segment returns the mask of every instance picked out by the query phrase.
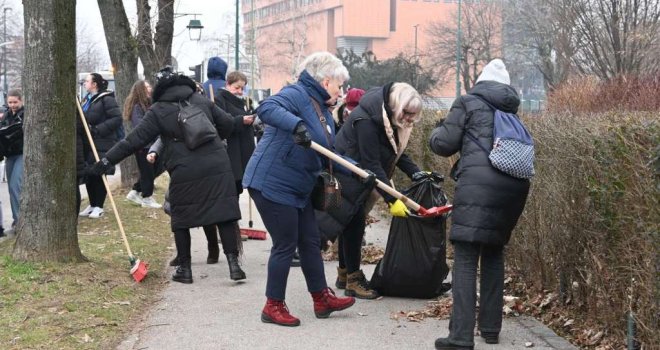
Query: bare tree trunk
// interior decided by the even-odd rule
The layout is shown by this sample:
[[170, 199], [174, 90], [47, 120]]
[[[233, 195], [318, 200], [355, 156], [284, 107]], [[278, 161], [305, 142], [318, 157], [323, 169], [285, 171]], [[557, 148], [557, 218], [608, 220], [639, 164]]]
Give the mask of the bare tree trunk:
[[24, 0], [25, 44], [25, 68], [23, 73], [25, 102], [24, 175], [21, 203], [21, 215], [18, 225], [18, 235], [12, 254], [15, 259], [31, 261], [81, 261], [85, 259], [80, 251], [76, 227], [77, 221], [75, 190], [76, 183], [75, 166], [75, 122], [76, 112], [74, 103], [76, 82], [75, 23], [75, 1], [63, 0]]
[[[108, 48], [115, 74], [116, 89], [115, 94], [118, 105], [122, 107], [125, 99], [129, 92], [134, 82], [138, 80], [137, 69], [138, 56], [137, 55], [137, 47], [130, 30], [130, 26], [124, 9], [122, 0], [98, 0], [98, 3], [103, 23], [106, 40], [108, 44]], [[139, 179], [139, 173], [134, 157], [129, 157], [120, 163], [121, 175], [121, 183], [123, 187], [130, 187]], [[130, 122], [124, 122], [124, 127], [128, 133], [131, 127]]]
[[145, 78], [151, 81], [154, 74], [163, 66], [172, 64], [171, 53], [173, 34], [174, 10], [174, 0], [158, 0], [158, 20], [156, 26], [156, 31], [153, 35], [151, 28], [151, 16], [150, 12], [151, 8], [148, 0], [137, 0], [138, 27], [137, 34], [137, 39], [140, 58], [144, 67]]

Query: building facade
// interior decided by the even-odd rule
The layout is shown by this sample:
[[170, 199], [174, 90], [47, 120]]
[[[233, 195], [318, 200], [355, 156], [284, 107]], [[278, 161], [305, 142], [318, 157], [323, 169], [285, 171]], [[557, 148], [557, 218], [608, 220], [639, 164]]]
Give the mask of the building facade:
[[[400, 53], [411, 54], [424, 52], [429, 42], [427, 29], [432, 21], [452, 21], [456, 8], [456, 0], [242, 0], [241, 6], [244, 20], [244, 31], [247, 37], [251, 37], [257, 52], [259, 76], [258, 87], [271, 89], [275, 92], [294, 80], [295, 69], [299, 62], [310, 53], [323, 50], [335, 53], [341, 49], [351, 49], [358, 54], [371, 50], [379, 60], [391, 58]], [[444, 96], [454, 96], [454, 83], [438, 88], [437, 95]]]

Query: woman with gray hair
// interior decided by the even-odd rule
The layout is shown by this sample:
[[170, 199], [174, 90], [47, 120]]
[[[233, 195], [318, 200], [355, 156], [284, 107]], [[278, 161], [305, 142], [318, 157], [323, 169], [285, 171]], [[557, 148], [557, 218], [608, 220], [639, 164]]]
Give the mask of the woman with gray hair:
[[[398, 82], [371, 89], [365, 93], [339, 132], [335, 146], [337, 152], [353, 159], [366, 169], [374, 173], [380, 181], [389, 184], [396, 166], [414, 180], [420, 179], [426, 174], [404, 153], [414, 125], [420, 118], [423, 103], [419, 94], [410, 84]], [[408, 212], [404, 204], [381, 189], [376, 189], [369, 198], [355, 204], [355, 214], [338, 237], [339, 259], [338, 274], [336, 284], [337, 288], [345, 288], [345, 294], [363, 299], [374, 299], [380, 296], [370, 285], [360, 267], [361, 255], [361, 244], [365, 229], [365, 218], [380, 196], [389, 204], [391, 215], [406, 217]]]
[[309, 148], [312, 141], [333, 150], [335, 126], [327, 107], [334, 105], [341, 93], [342, 86], [349, 78], [348, 72], [339, 59], [327, 52], [317, 52], [307, 57], [299, 67], [299, 77], [297, 83], [285, 87], [277, 94], [263, 101], [257, 110], [258, 117], [267, 125], [264, 133], [247, 165], [243, 178], [243, 184], [253, 199], [273, 242], [268, 264], [266, 292], [267, 301], [260, 318], [264, 322], [287, 326], [300, 326], [300, 320], [290, 314], [285, 302], [286, 287], [290, 265], [297, 246], [299, 252], [302, 270], [314, 303], [314, 311], [317, 318], [327, 318], [332, 312], [346, 309], [354, 304], [354, 298], [338, 298], [327, 285], [320, 250], [320, 235], [310, 197], [319, 173], [326, 168], [328, 161]]

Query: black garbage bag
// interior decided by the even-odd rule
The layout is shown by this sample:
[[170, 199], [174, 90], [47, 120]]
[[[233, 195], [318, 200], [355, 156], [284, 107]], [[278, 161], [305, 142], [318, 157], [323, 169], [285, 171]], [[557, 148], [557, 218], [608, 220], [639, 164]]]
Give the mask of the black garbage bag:
[[[433, 218], [424, 218], [412, 215], [407, 218], [393, 217], [384, 256], [378, 264], [371, 279], [371, 286], [382, 295], [417, 298], [432, 298], [443, 294], [450, 288], [450, 284], [442, 284], [443, 280], [447, 277], [449, 270], [446, 260], [446, 215]], [[433, 173], [424, 179], [416, 182], [402, 193], [424, 207], [429, 208], [446, 204], [447, 200], [441, 186], [443, 179], [441, 175]]]

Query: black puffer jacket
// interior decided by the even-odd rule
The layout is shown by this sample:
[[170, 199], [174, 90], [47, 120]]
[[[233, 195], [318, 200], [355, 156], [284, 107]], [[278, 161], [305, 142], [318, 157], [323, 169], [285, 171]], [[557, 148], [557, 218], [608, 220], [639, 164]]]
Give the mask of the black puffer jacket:
[[[180, 76], [165, 83], [157, 84], [153, 94], [154, 103], [144, 116], [139, 125], [129, 133], [127, 137], [106, 153], [106, 158], [114, 165], [160, 136], [165, 148], [161, 158], [165, 160], [165, 166], [170, 175], [169, 198], [171, 205], [171, 222], [172, 230], [183, 229], [236, 220], [240, 219], [240, 212], [233, 174], [225, 147], [220, 138], [226, 138], [231, 134], [233, 123], [231, 117], [216, 106], [209, 99], [194, 93], [195, 83], [187, 77]], [[184, 139], [177, 120], [179, 108], [174, 102], [187, 100], [200, 107], [215, 124], [220, 137], [190, 150], [180, 140]]]
[[254, 114], [251, 108], [247, 107], [244, 99], [237, 97], [227, 90], [221, 89], [216, 97], [216, 103], [221, 109], [229, 114], [233, 117], [234, 123], [233, 131], [227, 140], [227, 150], [230, 159], [234, 177], [237, 181], [242, 181], [244, 170], [255, 149], [255, 135], [253, 125], [245, 125], [243, 122], [243, 116]]
[[[416, 172], [421, 171], [416, 165], [404, 152], [395, 164], [396, 154], [388, 139], [383, 122], [383, 110], [384, 106], [390, 122], [392, 118], [392, 113], [388, 105], [391, 83], [385, 86], [371, 89], [361, 98], [358, 106], [351, 112], [349, 117], [337, 135], [335, 145], [336, 152], [356, 160], [362, 168], [372, 171], [380, 181], [389, 184], [395, 165], [406, 174], [410, 177]], [[378, 190], [388, 204], [396, 200], [392, 196], [379, 189]], [[399, 143], [395, 130], [394, 134], [397, 144]], [[390, 125], [395, 128], [394, 124]]]
[[[91, 103], [85, 112], [85, 118], [91, 129], [95, 146], [101, 158], [118, 140], [117, 132], [122, 124], [122, 116], [121, 111], [116, 101], [114, 91], [103, 91], [92, 97]], [[91, 150], [86, 156], [86, 160], [91, 163], [95, 161]]]
[[468, 131], [477, 138], [482, 145], [492, 145], [494, 111], [478, 98], [470, 95], [477, 95], [502, 111], [515, 113], [520, 103], [517, 93], [511, 86], [491, 81], [484, 81], [477, 84], [466, 94], [455, 101], [446, 120], [432, 131], [429, 147], [438, 155], [449, 156], [459, 151], [461, 155], [456, 174], [458, 178], [453, 201], [452, 225], [449, 240], [498, 245], [504, 245], [508, 243], [511, 234], [524, 208], [530, 185], [529, 181], [514, 178], [499, 171], [491, 166], [487, 153], [465, 135]]
[[[0, 137], [0, 149], [3, 156], [13, 156], [23, 154], [23, 146], [24, 142], [23, 131], [23, 127], [17, 128], [11, 132], [3, 133]], [[24, 113], [24, 109], [22, 106], [16, 113], [12, 113], [11, 109], [7, 109], [4, 115], [2, 122], [0, 122], [0, 128], [4, 128], [19, 123], [23, 123]]]

